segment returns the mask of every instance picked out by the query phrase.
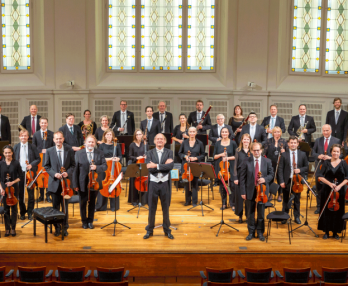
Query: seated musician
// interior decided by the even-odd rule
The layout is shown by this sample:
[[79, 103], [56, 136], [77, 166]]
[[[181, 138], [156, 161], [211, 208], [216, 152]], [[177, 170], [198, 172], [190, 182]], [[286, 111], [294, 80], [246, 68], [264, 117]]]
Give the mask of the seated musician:
[[225, 120], [225, 118], [223, 114], [218, 114], [216, 118], [217, 124], [212, 126], [209, 133], [209, 140], [212, 141], [212, 145], [215, 145], [218, 141], [222, 140], [221, 131], [224, 127], [228, 129], [229, 133], [229, 138], [233, 140], [234, 136], [231, 126], [227, 125], [224, 124]]
[[[283, 188], [283, 211], [289, 214], [289, 209], [288, 205], [290, 194], [291, 192], [294, 196], [294, 213], [295, 223], [301, 224], [300, 217], [300, 199], [301, 193], [295, 193], [293, 190], [294, 183], [293, 176], [295, 174], [299, 174], [305, 180], [308, 170], [308, 162], [307, 157], [305, 152], [298, 150], [299, 143], [297, 137], [293, 136], [290, 136], [288, 143], [289, 148], [286, 152], [282, 153], [279, 164], [278, 171], [278, 175], [280, 187]], [[286, 220], [281, 222], [285, 225]], [[298, 176], [297, 179], [301, 182]]]
[[[210, 129], [211, 127], [211, 121], [209, 113], [205, 116], [205, 112], [204, 110], [203, 112], [204, 105], [202, 100], [197, 100], [196, 105], [196, 111], [190, 113], [188, 119], [188, 124], [194, 127], [196, 127], [198, 135], [199, 134], [206, 134], [206, 131]], [[204, 116], [206, 117], [204, 119], [202, 124], [199, 124], [201, 120]]]
[[147, 137], [146, 139], [149, 145], [154, 145], [154, 138], [156, 134], [161, 133], [161, 126], [160, 121], [154, 118], [153, 117], [153, 109], [151, 106], [147, 106], [145, 109], [146, 115], [147, 115], [147, 119], [143, 120], [140, 125], [140, 129], [145, 133], [146, 127], [147, 129]]
[[[68, 211], [68, 207], [69, 199], [64, 199], [62, 195], [62, 186], [61, 179], [64, 178], [71, 180], [72, 176], [75, 166], [74, 151], [70, 148], [63, 145], [64, 139], [64, 134], [60, 131], [56, 131], [54, 135], [53, 139], [56, 146], [47, 149], [45, 162], [44, 167], [49, 176], [48, 190], [52, 198], [53, 208], [57, 210], [61, 211], [65, 213], [64, 231], [64, 235], [67, 236], [68, 234], [67, 229], [69, 228], [68, 219], [69, 218]], [[60, 224], [54, 224], [55, 228], [55, 236], [59, 236], [61, 232]], [[65, 170], [63, 173], [61, 169], [62, 166]], [[69, 187], [72, 188], [71, 184]]]
[[266, 143], [267, 137], [265, 130], [263, 126], [257, 124], [257, 116], [255, 112], [251, 112], [249, 115], [249, 124], [246, 125], [242, 127], [242, 130], [240, 134], [240, 138], [241, 138], [243, 134], [247, 133], [251, 136], [252, 142], [255, 142], [255, 140], [263, 145]]

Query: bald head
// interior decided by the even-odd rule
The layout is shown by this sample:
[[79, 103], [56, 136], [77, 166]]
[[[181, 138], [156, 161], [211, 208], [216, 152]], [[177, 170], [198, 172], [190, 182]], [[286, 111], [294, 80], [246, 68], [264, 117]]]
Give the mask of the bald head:
[[162, 133], [158, 133], [155, 137], [154, 139], [154, 143], [155, 143], [157, 149], [162, 149], [166, 143], [167, 142], [166, 138]]
[[36, 105], [31, 105], [30, 108], [30, 112], [32, 116], [36, 116], [38, 111], [38, 109]]
[[330, 125], [328, 124], [326, 124], [322, 126], [322, 133], [325, 138], [329, 138], [331, 136], [332, 130]]

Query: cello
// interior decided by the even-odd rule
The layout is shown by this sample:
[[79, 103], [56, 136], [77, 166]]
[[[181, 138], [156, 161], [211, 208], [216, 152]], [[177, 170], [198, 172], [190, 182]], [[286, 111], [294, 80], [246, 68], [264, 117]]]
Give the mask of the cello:
[[[147, 192], [148, 190], [148, 176], [141, 176], [137, 178], [136, 178], [134, 182], [134, 185], [137, 190], [141, 192]], [[144, 155], [142, 159], [137, 160], [136, 164], [144, 164], [147, 151], [146, 149], [147, 147], [147, 134], [148, 130], [146, 126], [144, 137]]]
[[[256, 203], [261, 202], [261, 203], [265, 203], [269, 200], [268, 199], [266, 195], [266, 187], [263, 183], [261, 184], [258, 183], [256, 187], [257, 194], [256, 195]], [[262, 171], [258, 172], [258, 179], [262, 178], [262, 173], [260, 172]]]
[[[90, 202], [90, 191], [98, 191], [99, 189], [99, 184], [97, 180], [98, 176], [98, 173], [90, 168], [89, 167], [88, 180], [89, 178], [88, 187], [88, 202]], [[94, 161], [92, 158], [90, 165], [90, 166], [94, 165]]]
[[[9, 206], [14, 206], [16, 205], [18, 201], [15, 195], [15, 190], [13, 186], [6, 186], [5, 190], [6, 196], [6, 204]], [[9, 182], [10, 176], [11, 175], [7, 174], [6, 179], [7, 182]]]
[[190, 183], [193, 179], [193, 175], [190, 168], [190, 160], [191, 152], [190, 149], [187, 153], [188, 158], [187, 163], [184, 164], [184, 171], [182, 175], [182, 180], [187, 180], [189, 184], [189, 191], [191, 191], [191, 185]]

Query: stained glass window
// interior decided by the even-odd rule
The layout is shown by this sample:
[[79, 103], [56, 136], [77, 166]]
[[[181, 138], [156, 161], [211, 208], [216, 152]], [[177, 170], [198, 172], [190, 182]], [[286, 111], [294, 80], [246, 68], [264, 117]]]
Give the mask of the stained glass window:
[[3, 70], [29, 70], [31, 67], [31, 45], [30, 22], [30, 9], [29, 0], [1, 0], [2, 30], [2, 40]]
[[141, 0], [141, 70], [182, 70], [182, 0]]
[[214, 52], [215, 44], [214, 46], [215, 30], [215, 0], [188, 0], [188, 18], [187, 61], [187, 70], [214, 70]]
[[291, 70], [294, 72], [310, 72], [317, 73], [319, 72], [320, 54], [320, 40], [322, 16], [322, 0], [294, 0], [293, 13], [294, 11], [293, 24], [292, 55]]
[[136, 38], [136, 9], [135, 0], [109, 0], [108, 13], [108, 53], [109, 61], [108, 65], [110, 70], [135, 70], [136, 52], [136, 48], [135, 44]]
[[325, 74], [348, 74], [348, 0], [328, 0], [327, 17], [326, 43], [325, 58]]

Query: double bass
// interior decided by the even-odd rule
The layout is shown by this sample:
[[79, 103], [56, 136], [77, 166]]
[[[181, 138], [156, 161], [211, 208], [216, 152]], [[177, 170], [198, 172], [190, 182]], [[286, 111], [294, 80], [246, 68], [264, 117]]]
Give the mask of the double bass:
[[[13, 186], [6, 186], [5, 190], [6, 196], [6, 204], [9, 206], [14, 206], [16, 205], [18, 201], [15, 195], [15, 190]], [[6, 179], [7, 182], [9, 182], [10, 176], [11, 175], [7, 174]]]
[[[148, 176], [142, 176], [137, 178], [136, 178], [134, 182], [134, 185], [137, 190], [141, 192], [147, 192], [148, 190]], [[146, 126], [144, 137], [144, 155], [142, 159], [137, 160], [136, 164], [143, 164], [145, 163], [145, 159], [147, 152], [147, 134], [148, 130]]]

